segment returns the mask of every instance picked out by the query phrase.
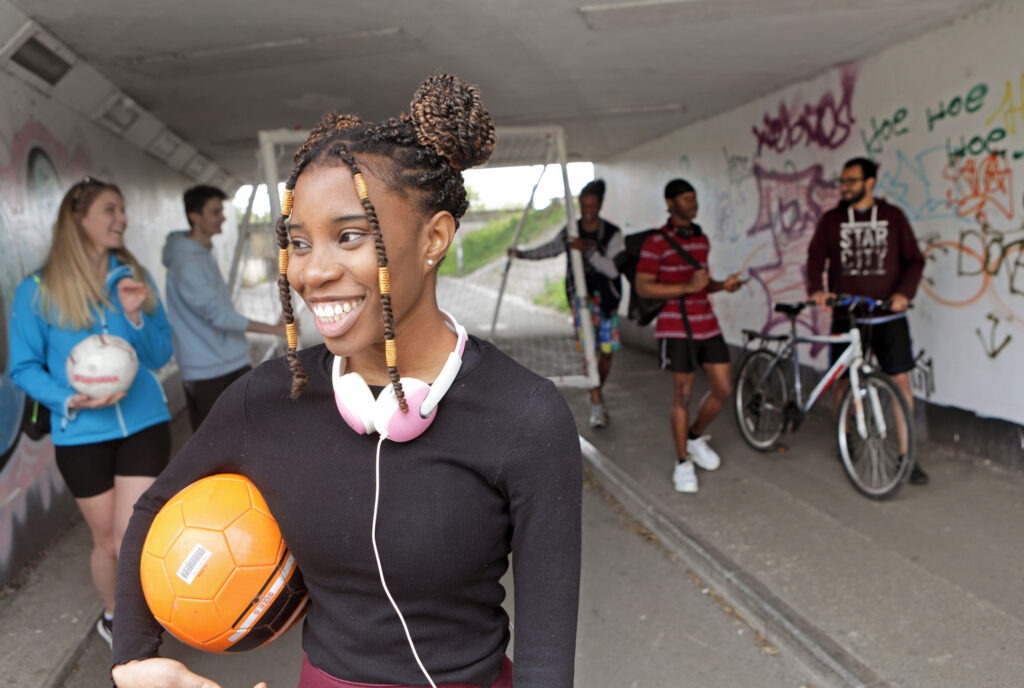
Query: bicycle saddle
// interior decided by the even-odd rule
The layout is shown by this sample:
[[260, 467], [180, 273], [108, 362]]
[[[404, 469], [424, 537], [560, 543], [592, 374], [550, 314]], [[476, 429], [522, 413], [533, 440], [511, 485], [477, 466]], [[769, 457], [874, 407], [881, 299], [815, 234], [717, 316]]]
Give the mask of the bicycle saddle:
[[773, 305], [775, 312], [783, 313], [789, 315], [797, 315], [805, 308], [806, 304], [804, 303], [777, 303]]

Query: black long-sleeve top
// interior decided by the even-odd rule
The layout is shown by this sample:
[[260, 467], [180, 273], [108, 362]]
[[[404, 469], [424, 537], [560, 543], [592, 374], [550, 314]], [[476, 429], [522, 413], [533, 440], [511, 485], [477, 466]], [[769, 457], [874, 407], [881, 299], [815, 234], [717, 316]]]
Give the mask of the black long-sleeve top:
[[[377, 539], [387, 583], [406, 619], [419, 654], [435, 682], [489, 685], [496, 680], [509, 639], [509, 619], [501, 606], [506, 594], [499, 581], [512, 558], [515, 592], [515, 643], [514, 682], [517, 688], [569, 688], [573, 683], [580, 559], [581, 455], [574, 419], [555, 387], [480, 339], [469, 338], [459, 375], [439, 406], [434, 424], [420, 437], [408, 443], [383, 442]], [[371, 545], [376, 435], [356, 435], [338, 415], [330, 381], [331, 355], [323, 345], [299, 352], [310, 381], [298, 400], [288, 400], [290, 376], [281, 359], [265, 363], [227, 389], [199, 430], [137, 504], [122, 546], [118, 575], [113, 653], [114, 664], [156, 655], [162, 631], [145, 604], [139, 577], [140, 552], [150, 523], [161, 505], [185, 486], [212, 473], [236, 472], [248, 476], [262, 493], [302, 571], [311, 596], [301, 642], [312, 664], [339, 678], [355, 682], [425, 684], [396, 615], [382, 589]]]

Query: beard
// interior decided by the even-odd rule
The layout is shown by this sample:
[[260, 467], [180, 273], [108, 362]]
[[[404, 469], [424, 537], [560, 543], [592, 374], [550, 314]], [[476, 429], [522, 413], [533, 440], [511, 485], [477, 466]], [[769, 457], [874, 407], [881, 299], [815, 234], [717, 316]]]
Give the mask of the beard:
[[855, 205], [865, 198], [867, 192], [865, 188], [861, 187], [859, 191], [843, 195], [843, 200], [850, 205]]

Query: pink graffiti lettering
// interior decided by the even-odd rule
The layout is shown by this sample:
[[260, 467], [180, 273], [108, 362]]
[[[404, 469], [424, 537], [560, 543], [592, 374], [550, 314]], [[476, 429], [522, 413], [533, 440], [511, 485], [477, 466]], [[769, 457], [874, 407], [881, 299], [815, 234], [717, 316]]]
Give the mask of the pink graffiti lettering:
[[19, 440], [9, 461], [0, 472], [0, 580], [7, 580], [13, 572], [11, 568], [20, 548], [37, 535], [33, 534], [33, 518], [38, 518], [39, 512], [48, 513], [67, 498], [66, 487], [54, 461], [54, 449], [49, 435], [38, 441], [34, 441], [23, 435]]
[[[749, 267], [750, 275], [764, 286], [766, 301], [765, 307], [766, 321], [761, 331], [768, 332], [778, 325], [788, 322], [784, 316], [775, 316], [772, 310], [772, 302], [797, 301], [806, 298], [806, 283], [805, 272], [807, 249], [818, 220], [825, 210], [839, 202], [838, 191], [833, 184], [825, 179], [822, 165], [817, 164], [798, 172], [783, 172], [767, 170], [755, 164], [754, 170], [759, 196], [759, 209], [753, 225], [746, 234], [751, 237], [766, 237], [769, 244], [754, 251], [755, 261]], [[820, 332], [826, 322], [823, 315], [816, 310], [810, 310], [800, 317], [800, 324], [813, 332]], [[821, 346], [811, 351], [816, 355]]]
[[766, 148], [779, 154], [802, 145], [806, 147], [815, 146], [834, 151], [849, 138], [856, 120], [851, 112], [856, 73], [850, 68], [843, 70], [841, 77], [841, 92], [837, 97], [832, 91], [824, 92], [816, 104], [805, 103], [801, 105], [797, 97], [791, 104], [779, 103], [778, 114], [764, 113], [762, 127], [752, 126], [752, 131], [757, 141], [757, 157]]

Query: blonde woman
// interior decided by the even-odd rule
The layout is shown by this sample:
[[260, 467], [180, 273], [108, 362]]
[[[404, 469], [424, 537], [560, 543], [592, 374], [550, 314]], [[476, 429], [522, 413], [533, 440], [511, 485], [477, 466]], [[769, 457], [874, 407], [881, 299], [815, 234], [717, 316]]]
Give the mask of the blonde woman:
[[[107, 642], [111, 642], [117, 555], [134, 503], [166, 465], [170, 452], [169, 413], [160, 383], [152, 371], [166, 364], [172, 353], [170, 328], [153, 282], [134, 256], [125, 248], [124, 235], [127, 224], [123, 196], [117, 186], [88, 177], [70, 188], [60, 205], [49, 255], [42, 269], [25, 279], [18, 287], [10, 321], [10, 376], [16, 385], [51, 410], [51, 431], [59, 470], [90, 528], [93, 542], [90, 564], [92, 579], [104, 605], [104, 614], [97, 622], [97, 631]], [[64, 364], [73, 347], [88, 336], [103, 333], [116, 335], [128, 341], [138, 353], [139, 370], [129, 391], [93, 399], [70, 386]]]

